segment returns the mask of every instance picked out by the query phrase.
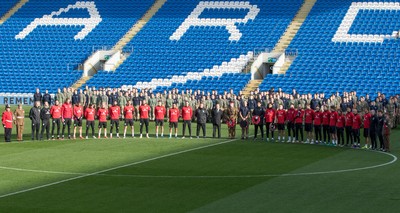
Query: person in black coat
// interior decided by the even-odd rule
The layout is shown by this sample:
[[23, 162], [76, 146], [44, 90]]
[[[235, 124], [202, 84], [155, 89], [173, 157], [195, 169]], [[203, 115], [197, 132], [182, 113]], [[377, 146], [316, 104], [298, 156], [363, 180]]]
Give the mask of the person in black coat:
[[201, 102], [199, 107], [195, 112], [195, 116], [197, 119], [197, 131], [196, 135], [198, 139], [199, 138], [200, 128], [201, 128], [203, 132], [203, 136], [205, 139], [206, 133], [206, 123], [208, 115], [208, 111], [205, 109], [204, 108], [204, 104], [202, 103]]
[[371, 110], [370, 112], [371, 114], [370, 123], [369, 134], [371, 142], [371, 149], [375, 150], [376, 148], [377, 150], [376, 134], [378, 122], [378, 118], [375, 110]]
[[80, 98], [79, 97], [78, 92], [76, 89], [74, 93], [72, 96], [72, 105], [74, 105], [80, 102]]
[[47, 141], [48, 140], [50, 139], [50, 119], [51, 117], [50, 110], [48, 102], [44, 102], [44, 106], [41, 110], [40, 117], [42, 121], [42, 127], [40, 136], [40, 140], [44, 139], [43, 138], [44, 131], [46, 130]]
[[52, 101], [51, 103], [51, 98], [52, 100], [50, 93], [49, 95], [48, 90], [45, 90], [45, 94], [43, 96], [41, 101], [43, 106], [46, 101], [49, 105], [51, 105]]
[[252, 113], [252, 115], [255, 120], [256, 117], [254, 116], [258, 116], [259, 118], [259, 123], [257, 124], [253, 123], [255, 127], [254, 139], [257, 139], [258, 129], [260, 129], [261, 133], [261, 138], [264, 139], [264, 133], [263, 128], [264, 124], [263, 122], [264, 118], [263, 117], [265, 113], [265, 112], [261, 105], [263, 104], [259, 101], [258, 103], [257, 101], [257, 106], [255, 108]]
[[42, 100], [42, 93], [41, 95], [40, 91], [38, 87], [36, 90], [36, 92], [33, 97], [33, 102], [37, 102], [37, 101], [41, 102]]
[[252, 94], [248, 100], [247, 106], [250, 111], [252, 112], [256, 106], [257, 105], [256, 100], [255, 100], [253, 95]]
[[218, 131], [218, 138], [221, 138], [221, 122], [223, 114], [223, 110], [220, 109], [220, 105], [217, 103], [216, 103], [214, 108], [211, 113], [212, 113], [212, 117], [213, 131], [213, 138], [217, 137], [216, 136], [216, 131]]
[[385, 122], [385, 117], [383, 116], [383, 112], [380, 110], [378, 110], [377, 125], [376, 132], [376, 136], [377, 134], [380, 144], [380, 150], [383, 151], [386, 149], [383, 138], [383, 129]]
[[29, 114], [29, 118], [30, 118], [32, 122], [31, 125], [32, 129], [31, 138], [33, 141], [35, 138], [35, 131], [36, 133], [36, 140], [39, 140], [40, 121], [40, 115], [41, 111], [40, 106], [40, 101], [36, 101], [34, 107], [32, 107]]

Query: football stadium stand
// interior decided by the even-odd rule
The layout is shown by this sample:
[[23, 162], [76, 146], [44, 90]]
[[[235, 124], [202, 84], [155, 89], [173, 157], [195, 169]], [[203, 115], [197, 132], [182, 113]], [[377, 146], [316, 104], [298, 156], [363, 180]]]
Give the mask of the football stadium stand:
[[125, 84], [141, 88], [152, 88], [156, 91], [175, 88], [181, 89], [194, 88], [209, 91], [214, 89], [221, 92], [225, 90], [233, 89], [235, 93], [240, 92], [250, 79], [250, 74], [243, 74], [242, 70], [253, 57], [253, 49], [274, 47], [302, 4], [301, 0], [267, 1], [262, 0], [242, 1], [198, 1], [172, 0], [167, 2], [132, 40], [127, 46], [129, 48], [133, 47], [134, 51], [120, 67], [114, 72], [107, 72], [101, 71], [88, 81], [86, 85], [93, 86], [120, 87]]
[[[106, 0], [86, 1], [68, 0], [47, 2], [42, 0], [7, 0], [0, 5], [0, 17], [9, 14], [4, 23], [0, 23], [0, 53], [3, 57], [0, 61], [0, 74], [11, 78], [0, 82], [0, 94], [9, 93], [32, 93], [36, 88], [47, 89], [54, 94], [58, 88], [69, 87], [84, 76], [80, 66], [98, 49], [117, 47], [132, 52], [115, 71], [99, 71], [82, 86], [108, 87], [117, 88], [122, 87], [151, 88], [156, 92], [172, 89], [198, 89], [206, 91], [216, 90], [220, 92], [231, 90], [238, 94], [249, 82], [252, 75], [242, 72], [256, 56], [255, 50], [272, 49], [283, 36], [304, 2], [300, 0], [266, 0], [230, 1], [170, 0], [161, 2], [151, 15], [147, 15], [157, 0]], [[272, 87], [281, 88], [285, 93], [295, 89], [300, 93], [333, 93], [353, 90], [360, 94], [383, 92], [390, 96], [400, 92], [399, 54], [400, 8], [399, 2], [386, 0], [336, 0], [317, 0], [315, 5], [311, 4], [312, 9], [286, 50], [296, 50], [297, 56], [284, 74], [268, 74], [260, 85], [260, 90], [266, 91]], [[138, 23], [142, 28], [120, 43]], [[147, 20], [145, 25], [137, 21], [143, 18]]]
[[154, 1], [146, 0], [118, 0], [113, 1], [107, 0], [85, 1], [68, 0], [47, 2], [42, 0], [30, 0], [0, 27], [0, 54], [4, 57], [0, 62], [0, 75], [12, 77], [10, 81], [0, 81], [0, 93], [19, 93], [34, 92], [35, 88], [48, 89], [50, 93], [55, 93], [58, 87], [69, 87], [82, 76], [82, 71], [74, 70], [91, 55], [94, 49], [109, 46], [115, 45], [119, 40], [136, 22], [144, 14]]
[[396, 34], [400, 27], [400, 22], [398, 18], [400, 14], [400, 7], [398, 2], [390, 1], [362, 1], [340, 0], [336, 1], [324, 0], [318, 0], [289, 47], [298, 51], [298, 55], [286, 73], [281, 75], [268, 75], [260, 86], [260, 90], [267, 90], [272, 87], [280, 87], [285, 93], [295, 89], [300, 93], [324, 93], [329, 94], [346, 91], [354, 91], [362, 95], [369, 93], [370, 95], [381, 92], [391, 96], [400, 92], [399, 84], [400, 80], [399, 69], [400, 40]]

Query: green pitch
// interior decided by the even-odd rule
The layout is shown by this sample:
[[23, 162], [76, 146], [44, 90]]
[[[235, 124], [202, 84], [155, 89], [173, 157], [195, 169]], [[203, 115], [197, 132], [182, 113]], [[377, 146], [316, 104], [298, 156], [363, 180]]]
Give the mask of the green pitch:
[[[150, 124], [151, 139], [138, 139], [139, 125], [135, 122], [136, 138], [99, 140], [30, 141], [30, 127], [27, 119], [25, 130], [25, 142], [0, 143], [0, 212], [203, 212], [393, 212], [397, 212], [400, 200], [398, 178], [400, 174], [400, 165], [396, 158], [399, 154], [400, 148], [398, 144], [400, 131], [396, 130], [392, 132], [392, 155], [377, 152], [313, 145], [278, 143], [268, 143], [264, 141], [242, 140], [230, 140], [226, 138], [227, 126], [223, 125], [223, 139], [182, 139], [154, 138], [154, 122]], [[208, 125], [207, 136], [212, 135], [211, 125]], [[3, 142], [3, 129], [0, 129], [0, 137]], [[241, 135], [238, 127], [237, 138]], [[195, 123], [192, 127], [195, 136]]]

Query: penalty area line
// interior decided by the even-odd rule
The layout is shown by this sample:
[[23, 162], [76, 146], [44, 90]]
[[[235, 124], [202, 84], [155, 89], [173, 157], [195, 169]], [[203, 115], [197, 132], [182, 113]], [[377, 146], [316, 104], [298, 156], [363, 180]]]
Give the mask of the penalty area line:
[[98, 175], [107, 172], [127, 167], [144, 163], [160, 159], [177, 155], [189, 152], [203, 149], [220, 145], [228, 143], [239, 140], [240, 139], [233, 139], [221, 142], [207, 145], [189, 149], [171, 153], [151, 158], [131, 163], [118, 166], [106, 169], [91, 173], [85, 174], [70, 178], [50, 183], [30, 188], [18, 191], [0, 195], [0, 199], [3, 198], [28, 192], [48, 187], [60, 184], [87, 177]]

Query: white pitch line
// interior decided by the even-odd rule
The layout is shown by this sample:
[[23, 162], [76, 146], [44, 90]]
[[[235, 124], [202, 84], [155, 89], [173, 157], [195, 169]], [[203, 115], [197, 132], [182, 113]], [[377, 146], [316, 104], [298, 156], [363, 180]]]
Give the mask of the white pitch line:
[[[373, 169], [386, 166], [394, 163], [399, 159], [394, 155], [389, 153], [367, 150], [368, 151], [387, 155], [392, 157], [393, 159], [389, 162], [372, 166], [349, 169], [337, 170], [316, 172], [296, 173], [274, 174], [249, 175], [222, 175], [218, 176], [206, 175], [192, 176], [182, 175], [178, 176], [170, 175], [159, 175], [161, 176], [153, 175], [133, 175], [125, 174], [127, 175], [119, 174], [100, 174], [101, 172], [96, 174], [90, 173], [83, 173], [63, 172], [57, 171], [37, 170], [7, 167], [0, 166], [0, 169], [11, 170], [15, 171], [28, 172], [42, 173], [51, 174], [79, 175], [89, 175], [96, 176], [117, 177], [121, 177], [144, 178], [250, 178], [273, 177], [298, 176], [319, 175], [339, 173], [353, 172], [357, 171]], [[192, 150], [187, 150], [190, 151], [197, 150], [197, 149], [210, 147], [211, 145], [208, 146], [196, 148]], [[211, 144], [213, 146], [229, 142], [227, 141], [216, 144]], [[234, 140], [228, 141], [230, 142]]]
[[232, 142], [237, 140], [239, 139], [233, 139], [231, 140], [225, 141], [213, 144], [208, 145], [180, 151], [160, 156], [140, 161], [127, 164], [95, 172], [86, 174], [79, 175], [79, 176], [66, 179], [34, 187], [14, 192], [2, 195], [0, 195], [0, 199], [3, 198], [35, 190], [67, 182], [79, 179], [96, 175], [114, 170], [127, 167], [144, 163], [164, 158], [181, 154], [206, 148], [224, 144]]

